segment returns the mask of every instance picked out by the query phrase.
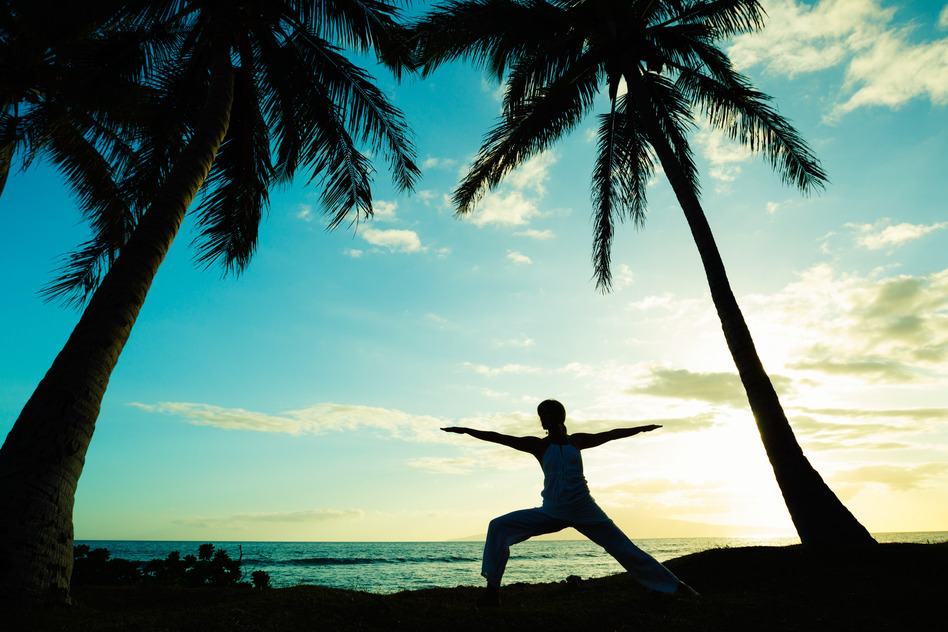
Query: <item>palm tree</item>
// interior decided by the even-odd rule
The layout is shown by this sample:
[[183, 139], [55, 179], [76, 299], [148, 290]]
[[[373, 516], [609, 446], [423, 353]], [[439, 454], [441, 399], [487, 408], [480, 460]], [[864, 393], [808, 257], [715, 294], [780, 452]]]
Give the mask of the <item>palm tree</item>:
[[730, 287], [726, 272], [699, 200], [699, 181], [687, 135], [699, 113], [733, 140], [765, 155], [784, 181], [808, 192], [822, 187], [827, 177], [799, 134], [733, 66], [716, 43], [738, 34], [763, 28], [763, 11], [756, 0], [460, 0], [435, 8], [414, 26], [419, 62], [426, 73], [451, 60], [468, 59], [507, 82], [502, 114], [454, 195], [459, 215], [470, 212], [482, 195], [526, 159], [550, 147], [589, 115], [602, 88], [608, 91], [609, 111], [599, 115], [598, 152], [592, 178], [594, 238], [593, 259], [598, 288], [606, 292], [611, 286], [610, 259], [615, 220], [644, 221], [647, 182], [660, 164], [683, 210], [702, 259], [712, 298], [774, 473], [801, 541], [809, 545], [863, 544], [875, 542], [867, 531], [846, 509], [808, 461], [795, 438]]
[[[410, 189], [418, 176], [405, 122], [365, 72], [345, 58], [341, 47], [376, 51], [378, 58], [398, 73], [405, 55], [394, 5], [380, 0], [278, 0], [235, 2], [228, 0], [138, 0], [124, 3], [126, 23], [171, 34], [178, 45], [172, 56], [158, 56], [145, 79], [165, 94], [158, 103], [161, 119], [143, 123], [150, 137], [142, 139], [119, 190], [140, 187], [134, 199], [147, 200], [147, 206], [88, 301], [77, 326], [22, 411], [0, 451], [0, 594], [4, 600], [68, 601], [73, 552], [72, 510], [75, 490], [108, 381], [158, 269], [198, 192], [204, 190], [198, 210], [198, 262], [238, 274], [251, 260], [269, 187], [292, 179], [301, 167], [321, 183], [321, 200], [331, 228], [371, 213], [371, 166], [360, 145], [386, 157], [398, 187]], [[159, 145], [161, 137], [171, 140], [169, 149]], [[141, 110], [155, 114], [151, 102]]]

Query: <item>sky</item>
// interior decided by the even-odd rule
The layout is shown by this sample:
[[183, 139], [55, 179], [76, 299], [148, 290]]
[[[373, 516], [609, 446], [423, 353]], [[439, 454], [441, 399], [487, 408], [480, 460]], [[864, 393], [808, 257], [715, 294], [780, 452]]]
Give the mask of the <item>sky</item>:
[[[469, 217], [454, 218], [450, 196], [500, 109], [500, 86], [477, 71], [457, 63], [424, 80], [375, 74], [380, 85], [411, 122], [423, 175], [413, 194], [398, 194], [379, 163], [373, 220], [329, 233], [312, 188], [300, 182], [273, 192], [255, 260], [239, 279], [194, 265], [194, 220], [187, 221], [156, 279], [108, 388], [77, 492], [74, 518], [77, 539], [370, 541], [449, 540], [482, 535], [493, 516], [539, 504], [543, 475], [532, 456], [438, 429], [456, 424], [519, 435], [541, 435], [534, 408], [546, 397], [563, 401], [573, 433], [656, 423], [663, 428], [584, 452], [587, 479], [596, 500], [632, 538], [753, 534], [794, 534], [716, 318], [694, 242], [667, 183], [659, 176], [649, 186], [646, 226], [620, 225], [613, 247], [614, 292], [599, 294], [592, 279], [590, 201], [595, 118], [509, 176]], [[802, 132], [830, 177], [825, 192], [807, 197], [783, 185], [766, 163], [699, 124], [692, 137], [702, 180], [702, 202], [748, 325], [805, 454], [848, 508], [871, 532], [948, 530], [948, 23], [948, 3], [939, 1], [838, 0], [765, 0], [766, 30], [723, 43], [733, 61]], [[78, 319], [78, 311], [43, 302], [39, 294], [63, 256], [89, 235], [57, 173], [43, 164], [11, 175], [0, 201], [0, 433], [6, 434]]]

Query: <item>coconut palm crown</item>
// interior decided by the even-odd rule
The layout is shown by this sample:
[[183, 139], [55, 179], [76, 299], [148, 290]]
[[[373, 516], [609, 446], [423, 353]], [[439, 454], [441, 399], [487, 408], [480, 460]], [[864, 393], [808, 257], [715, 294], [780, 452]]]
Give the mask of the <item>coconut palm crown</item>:
[[592, 176], [593, 262], [597, 287], [607, 292], [611, 285], [611, 249], [616, 221], [630, 220], [640, 226], [645, 219], [647, 184], [659, 165], [675, 192], [697, 244], [726, 338], [787, 506], [802, 541], [808, 544], [871, 543], [872, 538], [829, 489], [802, 453], [759, 357], [730, 286], [700, 202], [699, 177], [688, 138], [700, 115], [729, 138], [765, 156], [784, 181], [808, 193], [822, 189], [827, 176], [797, 131], [744, 76], [735, 70], [719, 43], [735, 35], [762, 29], [765, 15], [757, 0], [462, 0], [441, 4], [413, 25], [419, 65], [426, 74], [447, 62], [462, 59], [472, 62], [506, 83], [502, 113], [454, 194], [458, 214], [470, 213], [482, 196], [527, 159], [551, 147], [594, 111], [599, 95], [608, 93], [609, 109], [598, 117], [598, 148]]

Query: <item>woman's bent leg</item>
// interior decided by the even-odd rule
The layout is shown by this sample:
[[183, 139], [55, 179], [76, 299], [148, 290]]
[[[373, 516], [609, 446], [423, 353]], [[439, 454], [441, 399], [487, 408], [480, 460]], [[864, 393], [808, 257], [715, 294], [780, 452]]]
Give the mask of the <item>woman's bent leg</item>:
[[482, 566], [482, 574], [487, 580], [488, 586], [496, 587], [500, 585], [510, 553], [510, 546], [526, 540], [533, 536], [559, 531], [568, 526], [567, 522], [552, 517], [538, 509], [526, 509], [512, 512], [494, 519], [490, 522], [485, 544]]
[[592, 524], [572, 525], [585, 536], [602, 547], [626, 569], [634, 579], [647, 588], [664, 593], [674, 593], [678, 588], [680, 581], [675, 575], [650, 555], [637, 547], [610, 519], [610, 521]]

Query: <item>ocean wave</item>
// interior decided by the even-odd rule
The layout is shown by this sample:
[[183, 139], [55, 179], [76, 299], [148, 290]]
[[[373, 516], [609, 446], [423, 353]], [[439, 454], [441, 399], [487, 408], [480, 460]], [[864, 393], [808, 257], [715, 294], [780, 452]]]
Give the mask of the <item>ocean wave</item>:
[[278, 566], [324, 566], [349, 565], [398, 564], [410, 564], [415, 563], [419, 564], [438, 563], [462, 563], [479, 562], [481, 558], [450, 556], [442, 557], [382, 557], [374, 558], [352, 557], [328, 557], [294, 558], [282, 560], [265, 559], [253, 560], [245, 560], [245, 562]]

